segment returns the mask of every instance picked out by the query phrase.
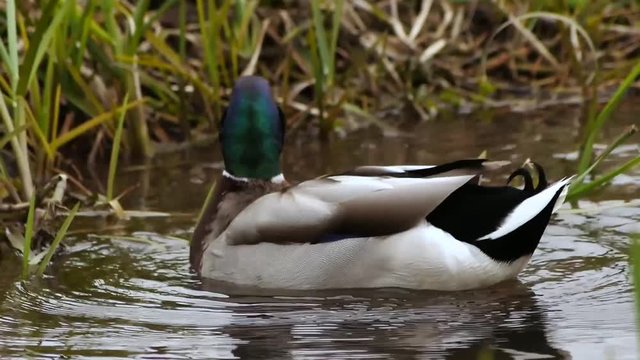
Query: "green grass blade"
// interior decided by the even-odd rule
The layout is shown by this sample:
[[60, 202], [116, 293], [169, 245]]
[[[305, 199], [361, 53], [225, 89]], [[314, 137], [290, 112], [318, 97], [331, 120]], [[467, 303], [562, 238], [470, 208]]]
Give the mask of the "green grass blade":
[[5, 184], [6, 187], [6, 182], [10, 181], [9, 180], [8, 172], [6, 168], [6, 166], [2, 158], [0, 156], [0, 182]]
[[324, 100], [325, 78], [323, 71], [317, 43], [314, 28], [310, 26], [307, 38], [309, 44], [311, 61], [315, 79], [314, 86], [314, 93], [316, 104], [319, 110], [320, 125], [322, 136], [328, 134], [329, 129], [324, 118]]
[[214, 83], [213, 64], [214, 60], [210, 51], [210, 40], [208, 36], [207, 31], [206, 11], [204, 3], [204, 0], [196, 0], [197, 9], [198, 21], [200, 31], [200, 35], [204, 54], [206, 67], [211, 77], [212, 83]]
[[[174, 104], [180, 102], [180, 93], [173, 92], [169, 86], [168, 88], [165, 80], [157, 78], [146, 72], [140, 72], [140, 81], [149, 92], [149, 105], [153, 107], [162, 107], [167, 105], [165, 104]], [[183, 75], [178, 70], [177, 74]], [[147, 65], [140, 62], [139, 65]], [[200, 95], [206, 96], [206, 92]], [[191, 99], [188, 98], [183, 101], [187, 101]]]
[[[118, 77], [122, 71], [122, 70], [117, 63], [113, 62], [113, 58], [112, 53], [114, 52], [103, 44], [106, 43], [110, 43], [115, 49], [115, 41], [109, 40], [110, 41], [95, 39], [90, 37], [87, 42], [87, 49], [91, 56], [92, 60], [96, 62], [96, 66], [104, 70], [104, 74], [109, 76]], [[93, 34], [95, 37], [95, 30], [93, 30]]]
[[[126, 109], [123, 109], [120, 113], [116, 130], [113, 140], [112, 150], [110, 158], [108, 174], [107, 191], [107, 201], [111, 201], [113, 198], [113, 194], [115, 182], [115, 178], [119, 156], [123, 127], [124, 122], [126, 113]], [[127, 93], [122, 104], [126, 104], [128, 102], [129, 94]]]
[[[112, 47], [115, 47], [116, 41], [106, 29], [101, 26], [98, 22], [93, 19], [89, 19], [89, 23], [91, 35], [87, 40], [87, 47], [92, 41], [93, 43], [92, 37], [98, 42], [107, 44]], [[101, 13], [104, 14], [104, 12]]]
[[[192, 74], [192, 71], [181, 64], [177, 65], [177, 66], [172, 63], [166, 63], [156, 58], [141, 57], [138, 63], [143, 66], [154, 68], [169, 72], [186, 78], [191, 83], [206, 102], [211, 102], [214, 97], [214, 89], [210, 88], [203, 80], [202, 78]], [[153, 87], [159, 87], [155, 85], [161, 85], [166, 88], [166, 83], [162, 83], [156, 80], [150, 79], [148, 80], [152, 83], [147, 82], [147, 85]], [[166, 95], [172, 98], [176, 97], [178, 95], [164, 89]], [[120, 58], [120, 61], [128, 62], [129, 60], [125, 58]], [[145, 76], [143, 72], [142, 78], [149, 77], [150, 76]]]
[[[28, 107], [32, 107], [38, 111], [42, 108], [42, 88], [37, 81], [31, 83], [29, 87], [29, 102], [25, 105]], [[18, 96], [17, 99], [21, 99]]]
[[33, 67], [35, 60], [38, 44], [42, 42], [44, 35], [50, 24], [51, 19], [53, 18], [57, 3], [55, 0], [51, 0], [47, 2], [45, 6], [41, 8], [41, 14], [34, 30], [29, 37], [29, 45], [22, 61], [22, 64], [19, 70], [21, 74], [17, 87], [14, 91], [18, 93], [24, 93], [28, 86], [26, 75], [26, 72], [30, 72]]
[[235, 1], [235, 9], [234, 13], [241, 14], [234, 19], [235, 31], [234, 41], [236, 42], [237, 51], [245, 57], [250, 57], [254, 52], [257, 45], [257, 41], [256, 32], [251, 32], [251, 26], [258, 3], [258, 1], [253, 1], [245, 2]]
[[[234, 36], [232, 28], [233, 22], [230, 22], [227, 16], [231, 11], [231, 6], [234, 0], [223, 0], [219, 7], [212, 6], [209, 8], [216, 11], [210, 12], [210, 21], [212, 25], [210, 29], [210, 36], [215, 36], [216, 41], [212, 43], [214, 46], [214, 50], [219, 62], [220, 71], [222, 83], [228, 87], [231, 87], [237, 75], [238, 65], [238, 44], [234, 40]], [[225, 56], [224, 51], [226, 42], [231, 45], [228, 47], [229, 55]], [[215, 5], [215, 1], [211, 0], [208, 2]]]
[[41, 277], [47, 267], [60, 244], [62, 240], [65, 236], [69, 228], [77, 213], [80, 206], [80, 202], [78, 202], [72, 209], [65, 219], [59, 230], [58, 230], [54, 239], [51, 245], [50, 245], [44, 258], [40, 263], [37, 270], [36, 275]]
[[57, 138], [58, 131], [59, 125], [60, 110], [61, 86], [59, 83], [56, 87], [55, 97], [53, 103], [53, 114], [51, 130], [50, 138], [52, 142]]
[[6, 4], [7, 31], [8, 51], [8, 56], [9, 60], [8, 64], [10, 71], [11, 80], [13, 92], [15, 93], [19, 80], [18, 76], [19, 72], [18, 48], [16, 14], [16, 7], [15, 0], [8, 0]]
[[317, 42], [317, 38], [315, 34], [315, 27], [310, 27], [307, 35], [307, 39], [309, 47], [309, 55], [313, 72], [313, 75], [315, 79], [314, 87], [316, 88], [316, 96], [321, 95], [324, 88], [324, 73], [322, 67], [321, 58], [319, 55], [319, 47]]
[[[10, 85], [4, 77], [0, 76], [0, 93], [4, 93], [11, 94], [12, 90]], [[0, 44], [2, 43], [0, 40]]]
[[134, 54], [137, 49], [145, 29], [144, 24], [144, 16], [146, 13], [149, 6], [149, 0], [140, 0], [136, 2], [133, 16], [133, 20], [135, 25], [135, 30], [132, 35], [129, 42], [128, 54]]
[[631, 170], [640, 164], [640, 156], [638, 156], [628, 161], [619, 167], [599, 177], [591, 182], [578, 187], [570, 194], [567, 197], [568, 201], [574, 200], [589, 193], [610, 182], [614, 178], [619, 175], [627, 172]]
[[635, 81], [640, 75], [640, 62], [638, 62], [627, 76], [617, 88], [612, 97], [598, 114], [593, 123], [588, 125], [586, 137], [580, 157], [578, 165], [578, 173], [582, 173], [587, 170], [591, 162], [593, 149], [593, 146], [602, 126], [609, 120], [613, 112], [619, 105], [628, 89], [633, 85]]
[[[179, 26], [179, 36], [178, 51], [180, 59], [182, 63], [187, 63], [187, 57], [186, 44], [187, 46], [186, 29], [187, 5], [184, 1], [180, 1], [178, 10]], [[185, 84], [186, 86], [185, 78], [181, 76], [178, 80], [179, 85], [178, 116], [183, 134], [188, 142], [190, 139], [190, 130], [186, 115], [186, 103]]]
[[144, 99], [130, 102], [111, 111], [100, 114], [93, 118], [79, 125], [68, 132], [61, 135], [50, 144], [54, 152], [60, 147], [79, 136], [86, 133], [89, 130], [107, 121], [111, 120], [116, 113], [127, 110], [136, 106], [139, 106], [144, 103]]
[[52, 120], [50, 115], [53, 101], [54, 77], [55, 64], [53, 57], [48, 57], [47, 66], [44, 74], [42, 107], [37, 109], [37, 118], [39, 127], [46, 136], [47, 140], [51, 139], [50, 133]]
[[[626, 141], [630, 137], [636, 133], [638, 128], [634, 125], [627, 129], [612, 142], [596, 159], [591, 165], [588, 169], [578, 175], [571, 185], [570, 190], [580, 186], [586, 177], [615, 149]], [[570, 191], [569, 196], [571, 196], [571, 190]]]
[[22, 275], [23, 279], [27, 278], [29, 274], [29, 269], [31, 250], [31, 244], [33, 236], [34, 230], [35, 206], [36, 199], [35, 195], [30, 198], [29, 209], [27, 219], [25, 226], [24, 243], [23, 247], [22, 270]]
[[[75, 68], [72, 63], [66, 63], [65, 70], [66, 68], [67, 72], [74, 81], [76, 85], [80, 88], [81, 92], [79, 95], [82, 97], [73, 103], [83, 102], [82, 108], [88, 110], [87, 115], [94, 116], [105, 111], [101, 101], [99, 100], [89, 84], [85, 81], [81, 73], [79, 68]], [[65, 88], [69, 89], [70, 85]]]
[[337, 45], [340, 28], [342, 17], [344, 5], [344, 0], [335, 0], [335, 9], [333, 14], [332, 25], [331, 39], [330, 50], [330, 55], [332, 55], [330, 59], [330, 69], [329, 73], [330, 79], [330, 84], [334, 84], [333, 83], [335, 76], [335, 57], [337, 53]]
[[[24, 148], [21, 144], [20, 135], [25, 135], [21, 131], [17, 131], [15, 136], [10, 137], [10, 141], [14, 156], [15, 155], [22, 182], [22, 191], [26, 198], [31, 198], [33, 191], [33, 185], [28, 155], [29, 155], [26, 150], [26, 141]], [[0, 92], [0, 116], [4, 124], [4, 130], [10, 133], [14, 131], [14, 129], [19, 128], [25, 125], [25, 123], [15, 122], [11, 116], [8, 109], [3, 95]]]
[[210, 38], [208, 29], [212, 26], [210, 22], [207, 23], [207, 11], [205, 7], [204, 0], [197, 0], [196, 2], [197, 6], [198, 20], [200, 31], [200, 37], [201, 37], [207, 72], [213, 89], [213, 107], [216, 117], [220, 115], [220, 99], [221, 95], [220, 88], [220, 75], [217, 61], [217, 57], [214, 51], [214, 45], [211, 43], [218, 40], [214, 38]]
[[320, 0], [311, 0], [312, 16], [313, 26], [319, 53], [320, 60], [322, 67], [323, 75], [327, 76], [329, 73], [330, 53], [329, 55], [328, 41], [325, 30], [324, 25], [324, 21], [322, 13], [320, 9]]
[[55, 155], [51, 148], [45, 135], [38, 125], [36, 120], [29, 107], [25, 98], [19, 97], [18, 99], [19, 103], [24, 110], [26, 117], [31, 125], [31, 128], [36, 137], [41, 143], [41, 147], [37, 147], [37, 150], [44, 149], [47, 156], [49, 160], [53, 161]]
[[77, 40], [78, 45], [73, 58], [73, 63], [76, 68], [80, 68], [84, 57], [88, 38], [91, 31], [91, 27], [92, 19], [95, 9], [96, 0], [89, 0], [83, 10], [78, 26], [76, 30], [79, 32], [79, 37], [78, 35], [74, 36]]
[[174, 66], [184, 71], [188, 71], [188, 70], [182, 61], [180, 55], [173, 50], [165, 41], [157, 36], [151, 32], [146, 33], [146, 39], [155, 49], [158, 53], [164, 57]]
[[[11, 65], [10, 67], [11, 61], [8, 52], [5, 46], [3, 41], [0, 38], [0, 60], [1, 60], [3, 64], [7, 64], [9, 67], [9, 74], [13, 73], [12, 72]], [[12, 84], [15, 81], [11, 80]]]
[[212, 199], [216, 189], [216, 185], [214, 182], [210, 188], [208, 192], [204, 202], [203, 205], [200, 210], [197, 218], [196, 223], [200, 222], [201, 219], [210, 202]]
[[21, 126], [17, 127], [12, 131], [5, 134], [0, 139], [0, 149], [4, 148], [17, 134], [23, 131], [28, 128], [28, 124], [22, 124]]
[[[216, 1], [212, 0], [208, 0], [209, 18], [208, 36], [213, 40], [209, 43], [211, 47], [210, 50], [215, 63], [218, 68], [221, 86], [225, 84], [230, 87], [233, 80], [232, 78], [233, 74], [230, 74], [228, 68], [225, 57], [223, 53], [223, 46], [230, 38], [228, 25], [228, 21], [225, 15], [229, 12], [230, 1], [223, 1], [220, 9], [217, 8]], [[231, 54], [231, 62], [237, 61], [235, 54]], [[231, 47], [232, 52], [235, 52], [234, 46]], [[227, 37], [222, 36], [226, 31]]]
[[111, 38], [114, 42], [113, 46], [117, 46], [117, 39], [121, 39], [121, 33], [116, 20], [116, 0], [103, 0], [102, 5], [102, 13], [105, 18], [105, 27]]
[[[169, 10], [180, 0], [169, 0], [162, 3], [159, 8], [155, 10], [155, 11], [148, 19], [143, 25], [142, 29], [141, 34], [145, 34], [155, 22], [156, 22]], [[181, 7], [183, 3], [186, 6], [186, 1], [180, 1], [179, 3]]]
[[17, 94], [24, 96], [39, 67], [40, 63], [48, 49], [52, 39], [68, 12], [67, 7], [75, 5], [75, 1], [67, 0], [64, 4], [64, 8], [54, 12], [57, 1], [50, 1], [50, 3], [54, 3], [51, 10], [53, 15], [51, 19], [45, 17], [40, 19], [36, 28], [33, 38], [21, 67], [21, 72], [17, 90]]

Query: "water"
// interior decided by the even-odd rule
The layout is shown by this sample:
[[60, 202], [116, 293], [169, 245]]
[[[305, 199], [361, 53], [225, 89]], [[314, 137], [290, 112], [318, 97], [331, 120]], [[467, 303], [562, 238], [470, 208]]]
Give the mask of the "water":
[[[0, 264], [0, 358], [54, 358], [65, 357], [136, 358], [351, 359], [474, 359], [489, 353], [496, 359], [541, 359], [545, 358], [588, 359], [636, 359], [637, 336], [627, 254], [630, 233], [640, 233], [640, 207], [616, 207], [621, 199], [639, 198], [640, 170], [619, 178], [612, 187], [580, 205], [606, 207], [602, 212], [562, 212], [548, 229], [531, 263], [516, 280], [486, 289], [453, 293], [396, 290], [349, 290], [277, 294], [243, 294], [202, 283], [189, 273], [187, 243], [197, 212], [220, 163], [217, 150], [207, 149], [195, 153], [167, 155], [144, 170], [139, 167], [122, 172], [119, 187], [138, 186], [125, 200], [128, 208], [170, 211], [170, 218], [132, 220], [123, 223], [85, 218], [77, 223], [66, 255], [55, 262], [45, 279], [19, 282], [13, 261]], [[572, 172], [579, 129], [576, 109], [552, 109], [533, 114], [497, 115], [491, 122], [468, 118], [402, 127], [411, 137], [384, 137], [372, 129], [335, 142], [329, 150], [311, 142], [288, 143], [285, 161], [286, 173], [295, 180], [365, 164], [431, 163], [478, 155], [486, 149], [492, 158], [512, 160], [515, 165], [530, 157], [546, 166], [549, 177], [556, 179]], [[639, 108], [630, 101], [603, 135], [603, 142], [612, 139], [633, 121]], [[619, 150], [607, 166], [623, 162], [638, 152], [637, 144]]]

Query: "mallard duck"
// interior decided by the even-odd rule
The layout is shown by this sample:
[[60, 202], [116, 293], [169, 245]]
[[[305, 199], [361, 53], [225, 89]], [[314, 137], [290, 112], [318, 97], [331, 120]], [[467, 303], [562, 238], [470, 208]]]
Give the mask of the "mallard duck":
[[[435, 166], [364, 166], [336, 175], [329, 175], [292, 185], [282, 176], [280, 160], [285, 131], [284, 117], [274, 100], [268, 83], [263, 77], [241, 77], [235, 85], [221, 123], [219, 137], [225, 168], [196, 226], [191, 243], [190, 260], [192, 267], [201, 277], [235, 285], [272, 289], [316, 289], [392, 287], [440, 290], [462, 290], [487, 286], [515, 277], [528, 263], [552, 215], [565, 200], [570, 177], [548, 185], [543, 169], [537, 165], [520, 168], [511, 175], [506, 186], [486, 186], [479, 183], [480, 174], [505, 164], [481, 159], [467, 159]], [[525, 180], [522, 189], [507, 185], [518, 175]], [[534, 186], [532, 170], [537, 169], [538, 184]]]

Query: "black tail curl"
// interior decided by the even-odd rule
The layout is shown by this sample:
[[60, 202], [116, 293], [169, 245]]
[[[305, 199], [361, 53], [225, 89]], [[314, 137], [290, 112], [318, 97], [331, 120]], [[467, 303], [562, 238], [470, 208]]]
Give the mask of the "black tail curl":
[[[507, 181], [507, 185], [511, 183], [512, 180], [519, 176], [523, 177], [524, 185], [524, 191], [533, 192], [539, 192], [545, 189], [548, 185], [545, 173], [542, 167], [538, 164], [534, 162], [529, 162], [529, 163], [513, 172], [509, 177]], [[535, 169], [538, 181], [537, 186], [534, 187], [533, 177], [531, 171], [531, 167]], [[530, 166], [526, 166], [530, 164]]]
[[[458, 240], [474, 245], [487, 255], [497, 261], [509, 263], [534, 252], [547, 225], [555, 204], [561, 192], [560, 188], [544, 208], [530, 219], [513, 230], [496, 238], [484, 239], [484, 237], [500, 228], [511, 213], [522, 203], [547, 188], [548, 184], [546, 176], [541, 166], [529, 161], [526, 165], [512, 173], [505, 186], [485, 186], [473, 183], [468, 183], [457, 189], [426, 217], [427, 222], [450, 234]], [[509, 185], [513, 179], [520, 176], [524, 181], [524, 190]], [[533, 181], [537, 177], [537, 184]]]

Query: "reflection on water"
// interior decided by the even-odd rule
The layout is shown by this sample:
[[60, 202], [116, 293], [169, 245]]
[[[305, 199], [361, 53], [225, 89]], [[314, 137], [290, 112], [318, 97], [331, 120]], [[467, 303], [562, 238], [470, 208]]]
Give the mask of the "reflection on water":
[[[166, 358], [321, 359], [331, 358], [474, 359], [487, 352], [495, 359], [582, 358], [636, 359], [636, 336], [627, 259], [628, 233], [638, 231], [640, 208], [615, 206], [599, 213], [563, 212], [548, 230], [531, 264], [517, 280], [486, 289], [454, 293], [398, 290], [354, 290], [268, 294], [251, 292], [198, 281], [188, 271], [188, 245], [177, 237], [188, 238], [196, 213], [219, 164], [217, 149], [165, 157], [149, 171], [132, 170], [124, 173], [119, 185], [141, 184], [136, 195], [128, 196], [128, 206], [175, 212], [171, 218], [138, 220], [119, 224], [84, 219], [67, 255], [56, 262], [47, 278], [28, 282], [17, 282], [16, 263], [0, 263], [0, 357], [48, 358], [57, 356]], [[460, 120], [424, 124], [410, 130], [413, 136], [386, 138], [372, 131], [334, 142], [328, 149], [316, 144], [288, 144], [285, 165], [290, 178], [300, 179], [367, 163], [429, 163], [476, 155], [487, 149], [492, 157], [520, 162], [530, 156], [546, 166], [550, 177], [557, 178], [570, 173], [578, 129], [571, 110], [555, 110], [540, 114], [499, 118], [491, 122]], [[640, 175], [637, 171], [593, 199], [628, 199], [637, 196]], [[620, 150], [612, 162], [622, 162], [637, 151], [637, 145]], [[609, 140], [625, 126], [624, 110], [621, 118], [604, 136]], [[131, 235], [148, 241], [130, 241]]]
[[[463, 359], [494, 346], [496, 358], [509, 358], [511, 353], [559, 356], [564, 353], [550, 344], [546, 334], [545, 311], [533, 290], [515, 281], [489, 289], [456, 293], [419, 292], [402, 290], [319, 292], [277, 295], [222, 295], [217, 288], [204, 288], [196, 281], [190, 279], [184, 261], [188, 249], [180, 241], [156, 239], [163, 245], [155, 250], [143, 249], [132, 243], [111, 244], [106, 241], [93, 243], [91, 250], [85, 244], [55, 272], [56, 276], [37, 283], [16, 284], [5, 300], [0, 325], [1, 341], [5, 355], [19, 355], [26, 346], [35, 355], [56, 354], [94, 356], [121, 356], [127, 354], [166, 354], [224, 358], [277, 359], [289, 357], [314, 358], [387, 358], [392, 355], [420, 358], [428, 354], [444, 358]], [[164, 271], [157, 271], [161, 263]]]

